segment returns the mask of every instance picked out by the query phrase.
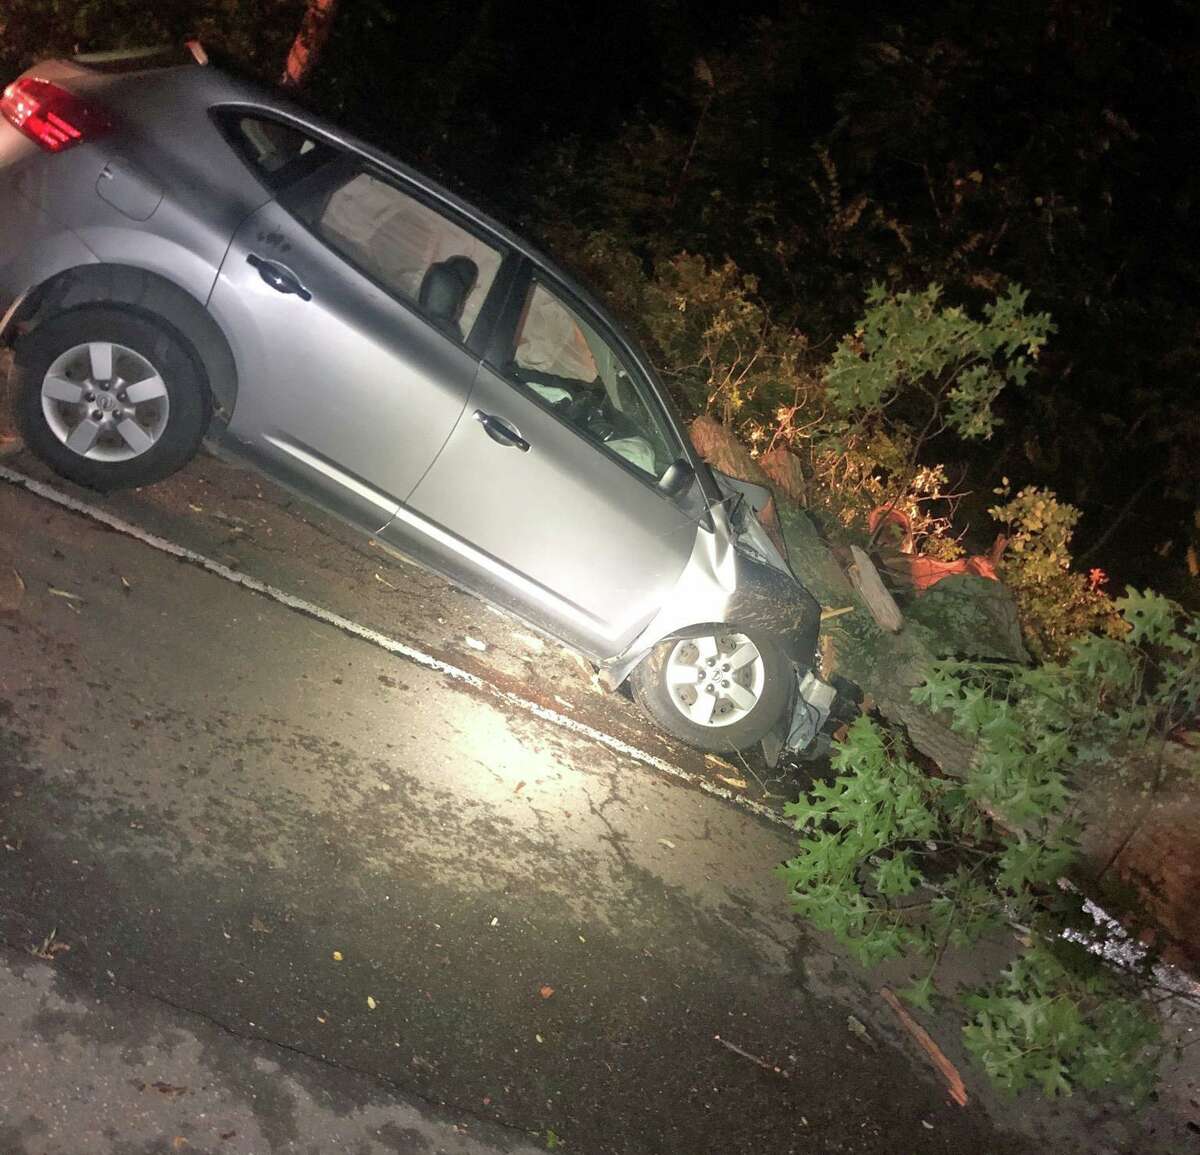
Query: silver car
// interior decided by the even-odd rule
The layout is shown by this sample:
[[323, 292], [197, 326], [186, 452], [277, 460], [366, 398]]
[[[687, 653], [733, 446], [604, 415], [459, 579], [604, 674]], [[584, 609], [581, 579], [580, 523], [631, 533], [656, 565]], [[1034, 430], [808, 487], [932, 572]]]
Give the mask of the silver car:
[[807, 745], [826, 718], [833, 692], [813, 672], [820, 610], [754, 516], [768, 492], [713, 473], [695, 453], [650, 363], [590, 294], [521, 238], [405, 165], [295, 106], [208, 66], [200, 44], [182, 49], [84, 56], [41, 63], [5, 88], [0, 107], [0, 340], [14, 347], [16, 418], [29, 448], [63, 477], [100, 490], [154, 483], [182, 467], [202, 444], [251, 462], [293, 490], [584, 653], [610, 689], [624, 682], [662, 730], [702, 749], [732, 751], [762, 741], [770, 756]]

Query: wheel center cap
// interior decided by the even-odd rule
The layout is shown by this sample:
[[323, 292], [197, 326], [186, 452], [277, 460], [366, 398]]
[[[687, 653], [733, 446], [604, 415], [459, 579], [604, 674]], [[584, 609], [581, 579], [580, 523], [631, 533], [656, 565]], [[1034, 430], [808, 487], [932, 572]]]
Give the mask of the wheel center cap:
[[115, 399], [110, 393], [100, 393], [97, 394], [95, 403], [99, 409], [105, 412], [110, 412], [114, 409], [116, 404]]

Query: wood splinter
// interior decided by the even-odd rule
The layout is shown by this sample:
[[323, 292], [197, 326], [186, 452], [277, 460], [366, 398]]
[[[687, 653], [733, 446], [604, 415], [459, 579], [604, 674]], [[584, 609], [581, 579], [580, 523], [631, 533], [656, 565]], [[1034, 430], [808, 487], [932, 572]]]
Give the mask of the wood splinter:
[[965, 1086], [959, 1072], [924, 1028], [917, 1023], [902, 1005], [897, 997], [886, 985], [880, 990], [881, 995], [897, 1015], [904, 1026], [926, 1053], [931, 1062], [945, 1079], [950, 1096], [959, 1106], [965, 1106], [969, 1100]]
[[713, 1039], [732, 1052], [751, 1061], [764, 1070], [786, 1078], [790, 1078], [790, 1072], [770, 1063], [763, 1059], [724, 1039], [718, 1033]]

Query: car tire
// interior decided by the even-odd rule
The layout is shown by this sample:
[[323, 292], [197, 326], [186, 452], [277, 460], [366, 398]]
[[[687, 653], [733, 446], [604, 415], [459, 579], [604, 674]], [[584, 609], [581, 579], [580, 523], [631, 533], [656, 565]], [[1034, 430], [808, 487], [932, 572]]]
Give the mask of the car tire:
[[28, 448], [57, 474], [81, 485], [103, 491], [144, 485], [163, 479], [181, 468], [196, 453], [212, 414], [212, 400], [202, 373], [181, 338], [168, 326], [145, 316], [109, 306], [86, 306], [49, 317], [17, 343], [14, 362], [16, 422]]
[[[697, 749], [714, 752], [733, 752], [746, 749], [761, 741], [780, 720], [791, 701], [795, 678], [792, 665], [769, 635], [728, 625], [714, 625], [697, 637], [669, 639], [655, 646], [629, 676], [634, 699], [663, 732]], [[689, 703], [692, 683], [678, 678], [692, 667], [705, 675], [694, 695], [707, 693], [714, 701], [708, 722], [700, 721], [709, 703]], [[747, 677], [746, 664], [730, 672], [727, 660], [745, 654], [747, 644], [755, 650], [754, 669]], [[733, 690], [721, 688], [731, 677], [739, 680], [738, 703], [728, 696]], [[708, 664], [708, 651], [715, 646], [715, 662]], [[749, 696], [755, 700], [748, 708]]]

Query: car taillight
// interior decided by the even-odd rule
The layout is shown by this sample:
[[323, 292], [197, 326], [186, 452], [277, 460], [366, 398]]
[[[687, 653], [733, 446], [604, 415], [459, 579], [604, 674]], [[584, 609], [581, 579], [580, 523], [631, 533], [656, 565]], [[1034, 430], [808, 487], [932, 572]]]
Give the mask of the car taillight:
[[48, 81], [27, 77], [16, 81], [6, 87], [0, 100], [0, 113], [13, 125], [47, 151], [61, 152], [78, 144], [101, 137], [112, 130], [112, 122], [105, 111]]

